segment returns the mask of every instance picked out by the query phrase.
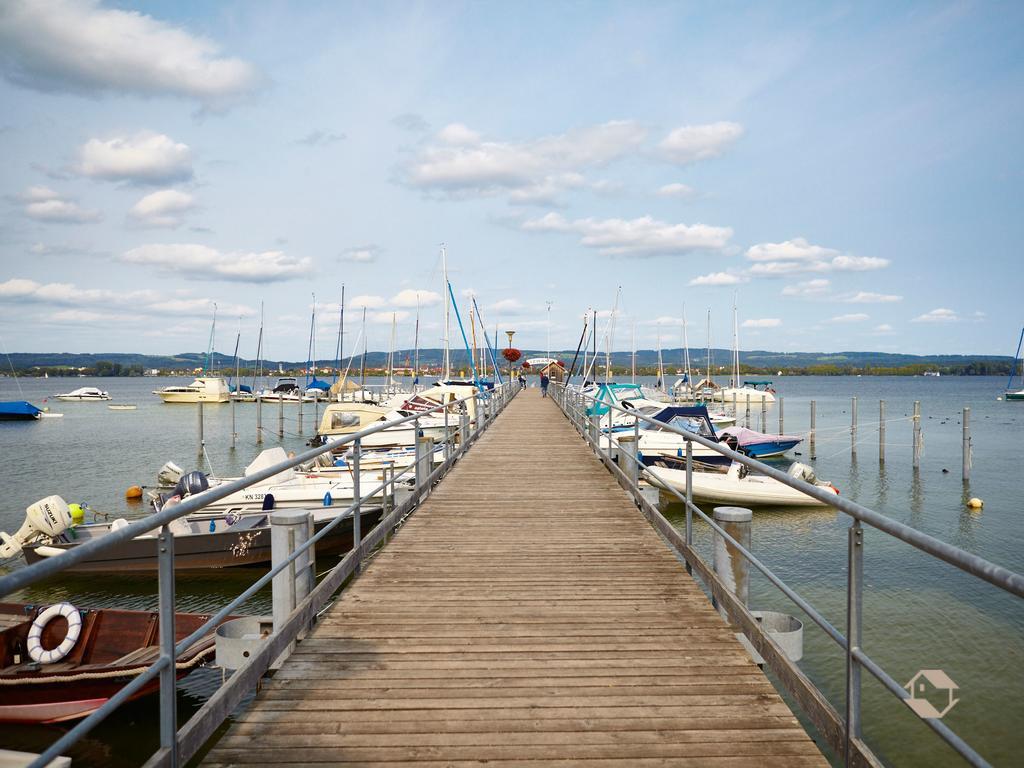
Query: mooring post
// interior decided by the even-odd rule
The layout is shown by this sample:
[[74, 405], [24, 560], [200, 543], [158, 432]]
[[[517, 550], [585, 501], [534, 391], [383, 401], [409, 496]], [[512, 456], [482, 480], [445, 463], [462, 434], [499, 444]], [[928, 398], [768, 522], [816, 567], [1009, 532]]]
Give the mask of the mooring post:
[[750, 427], [750, 417], [751, 413], [750, 408], [750, 397], [749, 392], [746, 396], [745, 417], [745, 421], [744, 425], [748, 428]]
[[[272, 609], [274, 632], [279, 631], [295, 608], [311, 591], [315, 582], [314, 559], [311, 546], [275, 576], [272, 581]], [[274, 511], [270, 514], [272, 567], [278, 566], [309, 540], [313, 531], [312, 513], [306, 510], [283, 509]], [[280, 665], [295, 646], [292, 642], [278, 659], [275, 666]]]
[[917, 470], [920, 466], [920, 448], [921, 424], [920, 401], [914, 401], [913, 408], [913, 418], [912, 461], [913, 469]]
[[592, 446], [596, 452], [600, 452], [599, 446], [600, 426], [600, 414], [596, 412], [596, 404], [595, 402], [594, 412], [590, 417], [590, 424], [589, 429], [591, 438]]
[[[726, 540], [719, 531], [714, 532], [714, 570], [729, 589], [745, 607], [749, 598], [749, 563], [732, 542]], [[714, 507], [713, 517], [716, 523], [732, 538], [749, 551], [751, 542], [752, 511], [744, 507]], [[720, 606], [716, 606], [724, 619], [729, 620], [728, 612]]]
[[465, 448], [469, 430], [469, 418], [468, 409], [465, 409], [459, 412], [459, 438], [460, 446], [459, 451], [462, 452]]
[[879, 407], [879, 463], [884, 465], [885, 459], [885, 435], [886, 431], [885, 412], [885, 400], [880, 400]]
[[197, 411], [198, 425], [198, 434], [199, 454], [202, 455], [204, 451], [205, 442], [204, 437], [204, 405], [202, 401], [199, 401]]
[[414, 420], [415, 428], [415, 448], [414, 452], [415, 470], [414, 474], [415, 478], [416, 488], [421, 493], [426, 484], [426, 478], [427, 474], [425, 453], [427, 446], [427, 439], [421, 434], [419, 424], [419, 419]]
[[283, 439], [284, 433], [284, 402], [283, 393], [279, 393], [279, 426], [278, 431], [279, 439]]
[[628, 478], [631, 486], [631, 493], [635, 493], [638, 487], [639, 477], [637, 458], [638, 448], [635, 432], [630, 434], [621, 434], [618, 439], [619, 450], [618, 448], [619, 465]]
[[236, 430], [236, 398], [231, 397], [231, 450], [235, 450], [236, 446], [236, 439], [237, 435]]
[[767, 432], [767, 403], [766, 398], [762, 397], [761, 402], [761, 417], [760, 428], [762, 432]]
[[779, 425], [778, 429], [780, 435], [784, 433], [784, 402], [782, 397], [778, 397], [778, 421]]
[[304, 393], [300, 391], [298, 397], [297, 420], [298, 434], [303, 434], [303, 407]]
[[814, 459], [816, 455], [815, 449], [816, 429], [816, 400], [810, 400], [810, 426], [808, 438], [809, 438], [810, 458]]
[[314, 433], [318, 430], [319, 426], [319, 398], [314, 398], [314, 420], [313, 429]]
[[851, 456], [855, 458], [857, 451], [857, 408], [858, 404], [856, 396], [852, 398], [851, 413]]
[[[613, 445], [613, 415], [614, 417], [613, 409], [609, 405], [608, 414], [607, 439], [607, 455], [610, 461], [613, 457], [612, 455]], [[621, 455], [621, 450], [619, 452]]]
[[257, 445], [262, 444], [263, 440], [262, 419], [262, 398], [258, 393], [256, 396], [256, 441]]
[[[735, 390], [732, 395], [733, 416], [738, 425], [739, 420], [738, 401], [738, 396]], [[723, 391], [722, 396], [723, 410], [725, 406], [725, 397]]]
[[970, 414], [970, 407], [964, 407], [962, 417], [962, 426], [963, 430], [962, 439], [962, 449], [963, 453], [962, 460], [962, 479], [965, 483], [969, 481], [971, 469], [971, 441], [969, 424]]

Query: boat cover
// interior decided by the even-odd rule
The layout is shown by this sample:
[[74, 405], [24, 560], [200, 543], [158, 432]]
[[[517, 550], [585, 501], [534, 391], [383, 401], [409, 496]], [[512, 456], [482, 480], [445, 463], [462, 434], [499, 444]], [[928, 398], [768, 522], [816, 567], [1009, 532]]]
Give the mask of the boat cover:
[[753, 445], [767, 443], [794, 442], [798, 443], [802, 441], [802, 437], [794, 436], [769, 434], [763, 433], [740, 426], [731, 426], [719, 430], [719, 434], [731, 436], [737, 439], [739, 447], [747, 447]]
[[34, 418], [43, 412], [38, 408], [26, 401], [5, 401], [0, 403], [0, 416], [27, 418]]

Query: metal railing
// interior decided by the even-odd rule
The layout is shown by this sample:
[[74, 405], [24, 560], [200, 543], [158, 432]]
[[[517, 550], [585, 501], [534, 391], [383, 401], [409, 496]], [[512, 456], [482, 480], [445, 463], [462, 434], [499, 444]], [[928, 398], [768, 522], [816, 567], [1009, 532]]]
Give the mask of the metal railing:
[[[34, 760], [28, 768], [46, 766], [154, 680], [159, 678], [160, 720], [160, 748], [145, 765], [178, 767], [192, 758], [277, 659], [314, 620], [325, 603], [351, 575], [359, 571], [363, 559], [412, 512], [427, 493], [476, 440], [519, 390], [507, 385], [435, 406], [400, 419], [381, 423], [311, 449], [258, 472], [212, 488], [84, 544], [0, 578], [0, 597], [52, 576], [73, 565], [157, 528], [159, 641], [160, 657], [95, 711], [75, 725]], [[353, 448], [353, 502], [293, 552], [181, 641], [175, 644], [174, 539], [168, 524], [231, 494], [351, 443]], [[249, 658], [205, 704], [178, 730], [175, 663], [179, 654], [210, 632], [344, 520], [352, 518], [353, 548], [320, 582]], [[360, 487], [360, 456], [363, 438], [409, 422], [416, 426], [416, 461], [398, 473], [385, 467], [380, 484], [363, 494]], [[433, 452], [420, 450], [420, 418], [443, 410], [445, 439], [442, 463], [432, 470]], [[383, 494], [386, 514], [365, 539], [361, 531], [362, 507]], [[387, 512], [388, 499], [395, 497], [396, 482], [411, 470], [415, 483], [410, 496]], [[452, 406], [459, 408], [457, 427], [449, 427]], [[451, 443], [455, 435], [459, 437], [457, 450]]]
[[[553, 382], [554, 399], [570, 422], [588, 442], [624, 488], [631, 493], [645, 515], [683, 557], [690, 572], [696, 570], [719, 606], [725, 608], [732, 622], [737, 625], [804, 710], [830, 746], [846, 765], [881, 765], [862, 739], [861, 704], [861, 672], [864, 668], [901, 701], [911, 699], [910, 693], [865, 652], [862, 646], [863, 561], [864, 542], [862, 524], [866, 524], [1017, 597], [1024, 597], [1024, 576], [905, 525], [853, 501], [799, 479], [705, 437], [674, 426]], [[809, 496], [854, 518], [848, 530], [847, 562], [846, 627], [845, 635], [767, 566], [693, 503], [693, 443], [704, 446]], [[846, 654], [845, 712], [842, 716], [774, 641], [693, 547], [693, 514], [703, 520], [816, 623]], [[683, 536], [640, 492], [639, 481], [646, 474], [652, 477], [639, 452], [640, 421], [685, 438], [686, 494], [657, 479], [652, 483], [674, 495], [685, 507], [685, 527]], [[972, 766], [990, 766], [986, 760], [938, 718], [920, 718]], [[628, 458], [624, 469], [611, 453], [616, 443], [612, 429], [616, 412], [633, 418], [633, 450], [618, 449], [617, 459]], [[607, 408], [607, 433], [603, 433], [602, 416], [595, 412]], [[602, 446], [602, 437], [607, 440], [607, 451]]]

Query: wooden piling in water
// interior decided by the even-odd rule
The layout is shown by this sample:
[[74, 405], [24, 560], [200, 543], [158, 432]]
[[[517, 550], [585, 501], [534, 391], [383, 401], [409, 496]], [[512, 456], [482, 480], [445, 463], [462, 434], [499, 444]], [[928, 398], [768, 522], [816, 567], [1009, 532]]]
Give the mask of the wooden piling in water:
[[921, 424], [920, 401], [914, 401], [913, 408], [913, 416], [912, 463], [913, 469], [918, 470], [920, 467], [920, 452]]
[[199, 454], [202, 455], [205, 443], [204, 436], [204, 405], [202, 401], [199, 401], [197, 405], [198, 429]]
[[256, 441], [257, 445], [262, 444], [263, 440], [262, 417], [262, 397], [257, 394], [256, 399]]
[[857, 449], [857, 429], [858, 413], [857, 409], [858, 405], [857, 398], [853, 396], [852, 400], [851, 411], [851, 457], [856, 457]]
[[279, 439], [283, 439], [284, 435], [284, 403], [283, 392], [278, 400], [279, 404], [279, 416], [278, 433]]
[[809, 438], [810, 458], [815, 458], [816, 416], [816, 401], [811, 399], [810, 406], [810, 426], [808, 438]]
[[778, 420], [779, 426], [778, 430], [780, 435], [784, 433], [784, 402], [782, 397], [779, 397], [777, 403], [778, 401]]
[[969, 425], [970, 411], [970, 407], [964, 407], [962, 417], [962, 479], [965, 483], [969, 481], [971, 469], [971, 441]]
[[886, 432], [885, 413], [885, 400], [880, 400], [879, 407], [879, 461], [880, 465], [885, 463], [885, 436]]

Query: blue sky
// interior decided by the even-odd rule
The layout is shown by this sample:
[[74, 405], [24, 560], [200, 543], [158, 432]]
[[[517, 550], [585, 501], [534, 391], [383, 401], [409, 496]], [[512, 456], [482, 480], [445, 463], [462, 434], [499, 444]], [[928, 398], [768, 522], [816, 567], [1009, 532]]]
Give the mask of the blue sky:
[[544, 349], [549, 329], [554, 348], [574, 348], [587, 308], [609, 315], [619, 294], [613, 345], [628, 350], [634, 330], [640, 347], [679, 346], [684, 304], [693, 347], [705, 343], [705, 313], [711, 307], [715, 345], [730, 344], [733, 294], [737, 295], [743, 349], [1011, 354], [1022, 322], [1019, 248], [1024, 236], [1020, 202], [1024, 100], [1024, 7], [1017, 3], [184, 3], [8, 0], [0, 8], [0, 334], [9, 351], [132, 351], [170, 353], [205, 349], [213, 301], [218, 304], [218, 349], [230, 352], [238, 326], [252, 355], [262, 301], [270, 357], [304, 357], [313, 292], [318, 304], [318, 350], [334, 350], [341, 284], [349, 300], [347, 344], [354, 346], [360, 306], [367, 306], [369, 348], [386, 349], [396, 317], [398, 346], [411, 346], [418, 302], [424, 346], [438, 346], [441, 336], [440, 243], [446, 243], [451, 280], [464, 315], [474, 292], [489, 328], [516, 329], [516, 345]]

